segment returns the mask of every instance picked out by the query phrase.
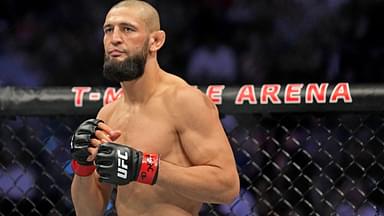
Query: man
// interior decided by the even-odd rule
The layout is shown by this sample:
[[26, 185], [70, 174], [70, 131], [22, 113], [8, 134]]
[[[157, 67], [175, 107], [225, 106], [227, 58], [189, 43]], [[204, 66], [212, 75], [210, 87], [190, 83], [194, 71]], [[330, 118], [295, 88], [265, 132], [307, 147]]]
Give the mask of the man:
[[75, 174], [71, 189], [73, 201], [77, 215], [84, 216], [93, 216], [102, 215], [110, 197], [113, 185], [118, 185], [115, 205], [118, 215], [197, 215], [203, 203], [229, 203], [239, 194], [239, 179], [231, 149], [219, 119], [217, 109], [204, 94], [181, 79], [162, 70], [157, 63], [157, 52], [165, 42], [165, 33], [161, 31], [158, 13], [151, 5], [142, 1], [131, 0], [118, 3], [107, 14], [104, 26], [104, 44], [105, 52], [104, 75], [109, 79], [120, 82], [124, 93], [120, 98], [102, 108], [95, 119], [84, 121], [75, 132], [71, 142], [72, 164]]

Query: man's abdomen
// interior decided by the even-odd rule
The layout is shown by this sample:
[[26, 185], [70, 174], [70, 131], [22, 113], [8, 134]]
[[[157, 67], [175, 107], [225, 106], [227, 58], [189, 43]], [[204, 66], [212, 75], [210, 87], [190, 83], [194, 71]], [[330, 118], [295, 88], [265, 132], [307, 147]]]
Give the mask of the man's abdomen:
[[197, 215], [201, 207], [201, 203], [190, 200], [178, 193], [173, 191], [165, 190], [159, 186], [155, 185], [153, 186], [140, 184], [140, 183], [133, 182], [126, 186], [119, 186], [116, 199], [116, 208], [118, 215], [160, 215], [158, 216], [165, 215], [184, 216]]

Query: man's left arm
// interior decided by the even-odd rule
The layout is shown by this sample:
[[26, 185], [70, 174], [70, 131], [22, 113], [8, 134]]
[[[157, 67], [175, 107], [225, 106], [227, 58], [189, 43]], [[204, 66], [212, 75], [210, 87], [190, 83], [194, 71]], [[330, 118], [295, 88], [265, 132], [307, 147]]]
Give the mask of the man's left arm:
[[210, 100], [198, 90], [188, 88], [184, 89], [175, 97], [177, 108], [175, 116], [178, 133], [184, 150], [188, 158], [193, 165], [189, 167], [183, 167], [161, 160], [157, 182], [156, 184], [182, 194], [184, 196], [197, 201], [213, 203], [227, 203], [232, 201], [239, 193], [239, 177], [236, 169], [236, 165], [231, 148], [226, 135], [220, 121], [217, 110]]
[[[233, 154], [229, 143], [219, 118], [217, 110], [210, 100], [198, 90], [191, 87], [184, 87], [176, 93], [169, 105], [173, 120], [180, 139], [181, 144], [187, 158], [190, 162], [191, 166], [185, 167], [161, 159], [161, 155], [143, 152], [125, 145], [109, 142], [100, 144], [95, 161], [101, 181], [113, 184], [124, 185], [134, 181], [152, 185], [155, 184], [174, 192], [178, 193], [190, 199], [202, 202], [217, 203], [229, 203], [239, 194], [239, 179]], [[100, 140], [100, 134], [96, 134]]]

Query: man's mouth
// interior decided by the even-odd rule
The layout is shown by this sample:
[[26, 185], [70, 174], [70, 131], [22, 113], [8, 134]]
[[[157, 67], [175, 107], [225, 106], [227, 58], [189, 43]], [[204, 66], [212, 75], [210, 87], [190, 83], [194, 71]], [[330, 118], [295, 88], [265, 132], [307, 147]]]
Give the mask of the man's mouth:
[[112, 50], [107, 53], [112, 57], [118, 57], [124, 54], [124, 52], [116, 49]]

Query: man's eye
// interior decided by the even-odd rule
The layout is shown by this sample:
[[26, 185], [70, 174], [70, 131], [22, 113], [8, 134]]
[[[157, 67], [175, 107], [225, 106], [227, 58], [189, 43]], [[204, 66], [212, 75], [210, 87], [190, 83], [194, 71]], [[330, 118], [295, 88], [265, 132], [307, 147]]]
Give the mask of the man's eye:
[[106, 28], [105, 30], [104, 28], [104, 33], [108, 33], [112, 32], [112, 28]]
[[126, 27], [124, 29], [125, 32], [130, 32], [134, 31], [132, 28]]

